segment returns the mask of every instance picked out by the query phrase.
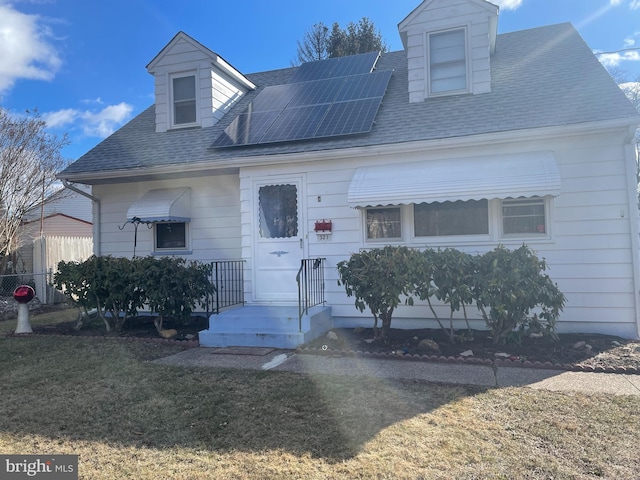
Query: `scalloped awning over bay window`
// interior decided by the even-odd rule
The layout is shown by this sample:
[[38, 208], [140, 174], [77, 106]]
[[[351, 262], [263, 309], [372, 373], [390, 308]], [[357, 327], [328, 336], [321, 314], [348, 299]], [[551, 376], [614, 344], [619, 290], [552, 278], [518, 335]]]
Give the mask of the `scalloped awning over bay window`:
[[137, 221], [145, 223], [168, 222], [186, 222], [190, 221], [190, 187], [183, 187], [181, 188], [176, 188], [156, 189], [150, 190], [130, 206], [127, 212], [127, 221]]
[[514, 198], [551, 195], [556, 196], [560, 193], [561, 181], [557, 163], [552, 152], [536, 152], [516, 154], [447, 159], [410, 163], [358, 167], [351, 181], [348, 193], [348, 204], [352, 207], [362, 207], [469, 200]]

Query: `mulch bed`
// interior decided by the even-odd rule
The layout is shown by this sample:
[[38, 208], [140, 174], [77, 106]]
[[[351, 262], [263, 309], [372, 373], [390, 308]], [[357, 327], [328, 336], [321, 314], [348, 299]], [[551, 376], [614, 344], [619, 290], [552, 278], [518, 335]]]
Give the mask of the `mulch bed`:
[[371, 341], [374, 336], [372, 329], [332, 329], [334, 335], [323, 336], [299, 348], [299, 352], [326, 355], [358, 355], [382, 358], [392, 358], [457, 363], [562, 369], [566, 370], [640, 374], [640, 341], [628, 340], [613, 336], [596, 334], [560, 334], [557, 342], [544, 338], [524, 338], [520, 344], [494, 345], [488, 331], [458, 332], [461, 338], [454, 343], [450, 342], [441, 330], [435, 329], [404, 330], [392, 329], [389, 342]]
[[[440, 329], [391, 330], [389, 341], [371, 341], [374, 337], [373, 329], [357, 328], [353, 329], [333, 329], [331, 334], [322, 336], [314, 341], [299, 347], [297, 351], [304, 354], [366, 356], [377, 358], [387, 358], [456, 363], [562, 369], [566, 370], [640, 374], [640, 340], [630, 340], [608, 335], [594, 334], [559, 334], [559, 340], [525, 337], [520, 344], [494, 345], [488, 331], [459, 331], [457, 342], [451, 343]], [[152, 316], [137, 316], [127, 322], [120, 332], [107, 332], [101, 320], [97, 318], [92, 319], [85, 328], [77, 331], [75, 321], [33, 327], [34, 334], [84, 337], [88, 336], [114, 338], [152, 342], [180, 344], [186, 347], [198, 347], [198, 332], [208, 328], [208, 319], [204, 316], [192, 318], [191, 322], [185, 326], [166, 318], [163, 328], [177, 330], [178, 334], [170, 339], [161, 338], [155, 328]], [[61, 307], [49, 307], [42, 305], [35, 314]]]

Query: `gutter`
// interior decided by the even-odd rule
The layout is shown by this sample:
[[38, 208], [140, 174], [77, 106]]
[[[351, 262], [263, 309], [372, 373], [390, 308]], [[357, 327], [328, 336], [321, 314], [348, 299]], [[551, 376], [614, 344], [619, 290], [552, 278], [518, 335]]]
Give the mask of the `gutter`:
[[634, 140], [635, 129], [629, 128], [629, 141], [624, 146], [624, 150], [627, 169], [628, 193], [628, 216], [631, 235], [631, 251], [632, 259], [635, 309], [636, 331], [636, 338], [640, 339], [640, 224], [638, 199], [636, 178], [637, 158], [638, 154]]
[[61, 179], [63, 185], [70, 190], [93, 201], [93, 214], [94, 220], [93, 224], [94, 238], [94, 253], [96, 256], [100, 256], [100, 237], [101, 227], [100, 229], [101, 221], [101, 207], [100, 200], [96, 197], [80, 189], [73, 185], [66, 179]]
[[147, 176], [170, 176], [179, 173], [186, 175], [217, 171], [222, 172], [232, 170], [236, 171], [240, 168], [264, 165], [322, 161], [338, 158], [368, 158], [386, 155], [407, 154], [463, 147], [468, 148], [478, 146], [508, 144], [554, 138], [563, 138], [568, 135], [602, 131], [622, 128], [635, 127], [640, 123], [640, 116], [574, 125], [555, 126], [471, 135], [467, 136], [406, 142], [322, 150], [306, 152], [297, 152], [266, 154], [261, 155], [215, 159], [215, 153], [210, 151], [206, 152], [213, 158], [194, 162], [118, 170], [111, 170], [100, 172], [89, 172], [66, 174], [76, 181], [82, 183], [113, 183], [114, 178], [118, 183]]

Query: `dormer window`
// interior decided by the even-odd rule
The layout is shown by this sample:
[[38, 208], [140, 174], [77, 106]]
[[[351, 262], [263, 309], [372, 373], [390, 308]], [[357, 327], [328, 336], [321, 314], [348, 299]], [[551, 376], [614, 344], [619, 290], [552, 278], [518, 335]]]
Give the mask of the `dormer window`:
[[172, 104], [173, 125], [178, 126], [191, 125], [197, 123], [196, 78], [194, 74], [191, 75], [173, 76], [171, 84], [173, 105]]
[[441, 32], [428, 34], [428, 78], [429, 96], [457, 93], [463, 93], [469, 91], [468, 80], [466, 37], [466, 28], [460, 28]]

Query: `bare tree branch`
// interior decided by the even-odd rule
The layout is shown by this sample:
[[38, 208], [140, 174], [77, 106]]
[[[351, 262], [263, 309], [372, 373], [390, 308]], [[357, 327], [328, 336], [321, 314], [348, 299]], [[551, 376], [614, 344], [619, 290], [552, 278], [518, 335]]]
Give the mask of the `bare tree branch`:
[[60, 138], [45, 131], [46, 124], [39, 116], [37, 111], [31, 112], [27, 111], [25, 116], [12, 115], [0, 106], [0, 257], [5, 257], [19, 247], [17, 234], [25, 213], [43, 201], [43, 196], [52, 191], [56, 180], [55, 175], [66, 163], [61, 154], [61, 149], [69, 143], [66, 135]]

